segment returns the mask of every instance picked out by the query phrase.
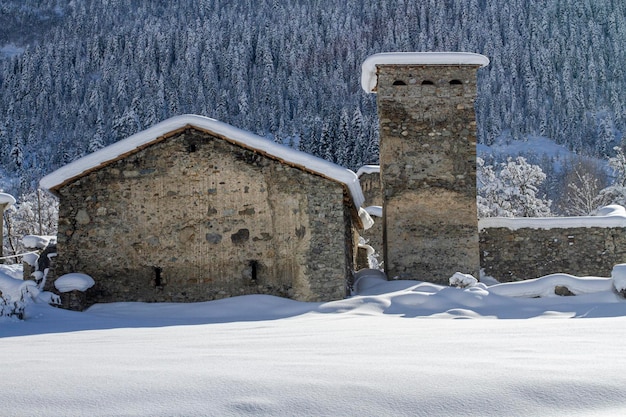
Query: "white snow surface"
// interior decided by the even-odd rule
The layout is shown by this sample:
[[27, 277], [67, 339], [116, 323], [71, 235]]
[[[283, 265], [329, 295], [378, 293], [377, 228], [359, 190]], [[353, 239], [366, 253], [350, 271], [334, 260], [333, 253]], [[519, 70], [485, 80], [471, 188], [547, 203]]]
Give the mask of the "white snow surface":
[[618, 264], [613, 267], [611, 277], [613, 280], [613, 285], [617, 291], [626, 291], [626, 264]]
[[[0, 269], [0, 293], [4, 298], [14, 302], [19, 300], [28, 293], [32, 293], [36, 296], [39, 292], [34, 281], [28, 280], [17, 279]], [[0, 329], [0, 336], [2, 332], [1, 326]], [[0, 321], [0, 326], [2, 325], [2, 322]]]
[[383, 214], [383, 210], [382, 206], [369, 206], [364, 209], [370, 214], [370, 216], [381, 218], [383, 217], [382, 212]]
[[451, 278], [450, 276], [449, 282], [450, 286], [465, 288], [473, 286], [477, 284], [478, 280], [474, 277], [472, 275], [459, 272], [455, 272]]
[[25, 248], [40, 249], [45, 249], [51, 242], [56, 244], [56, 236], [50, 236], [30, 235], [26, 235], [22, 237], [22, 243]]
[[364, 165], [358, 169], [356, 174], [358, 178], [359, 177], [365, 174], [379, 173], [380, 171], [380, 166], [378, 165]]
[[252, 133], [204, 116], [187, 114], [173, 117], [157, 124], [147, 129], [88, 155], [60, 168], [44, 177], [40, 181], [40, 186], [45, 189], [50, 190], [72, 179], [80, 176], [105, 164], [152, 142], [169, 133], [189, 126], [226, 139], [263, 154], [277, 158], [286, 162], [306, 169], [346, 185], [350, 192], [356, 207], [360, 207], [364, 201], [358, 178], [354, 172], [325, 160], [263, 138]]
[[374, 221], [367, 210], [359, 207], [358, 211], [359, 217], [361, 221], [363, 228], [363, 230], [367, 230], [371, 228], [374, 224]]
[[512, 230], [517, 230], [522, 228], [545, 229], [568, 228], [612, 227], [626, 227], [626, 209], [618, 205], [612, 205], [601, 208], [598, 212], [597, 216], [553, 217], [543, 217], [539, 218], [523, 217], [510, 218], [506, 217], [492, 217], [479, 219], [479, 229], [482, 230], [486, 228], [496, 228], [500, 227]]
[[7, 204], [7, 207], [11, 206], [16, 203], [16, 201], [14, 197], [12, 195], [5, 193], [0, 192], [0, 204]]
[[92, 277], [86, 274], [80, 273], [70, 273], [61, 276], [55, 280], [54, 285], [57, 290], [63, 293], [73, 291], [75, 290], [80, 291], [85, 291], [93, 286], [95, 282]]
[[[626, 301], [610, 289], [571, 297], [521, 298], [504, 296], [481, 283], [463, 289], [413, 281], [386, 281], [380, 271], [359, 271], [353, 298], [325, 303], [305, 303], [258, 294], [202, 303], [182, 304], [111, 303], [95, 305], [80, 314], [40, 304], [28, 304], [24, 321], [0, 319], [0, 399], [3, 415], [124, 416], [132, 415], [309, 416], [613, 416], [626, 414], [623, 390], [626, 385], [626, 356], [622, 345], [626, 335]], [[531, 285], [551, 287], [540, 278]], [[518, 283], [500, 285], [515, 289]], [[571, 277], [583, 282], [591, 279]]]
[[376, 91], [377, 81], [376, 65], [471, 65], [476, 65], [483, 68], [489, 64], [489, 59], [485, 56], [477, 53], [461, 52], [391, 52], [371, 55], [362, 63], [361, 86], [366, 93], [371, 93]]

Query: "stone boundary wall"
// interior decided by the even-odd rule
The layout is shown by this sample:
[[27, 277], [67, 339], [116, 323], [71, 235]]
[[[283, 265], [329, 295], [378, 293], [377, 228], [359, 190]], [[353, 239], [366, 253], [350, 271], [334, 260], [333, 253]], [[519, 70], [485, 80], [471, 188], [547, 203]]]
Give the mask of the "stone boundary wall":
[[481, 266], [483, 273], [496, 279], [501, 282], [517, 281], [535, 278], [555, 273], [566, 273], [578, 276], [590, 276], [609, 277], [614, 265], [626, 262], [626, 226], [565, 227], [549, 228], [548, 229], [528, 227], [515, 228], [503, 227], [480, 227], [480, 250]]

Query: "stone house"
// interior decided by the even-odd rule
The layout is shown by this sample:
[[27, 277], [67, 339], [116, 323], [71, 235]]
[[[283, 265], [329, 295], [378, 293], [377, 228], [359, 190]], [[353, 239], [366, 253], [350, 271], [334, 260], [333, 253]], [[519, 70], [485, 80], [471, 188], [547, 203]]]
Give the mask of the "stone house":
[[51, 288], [56, 277], [72, 272], [81, 272], [92, 276], [96, 283], [87, 293], [87, 303], [123, 301], [172, 302], [194, 302], [247, 294], [269, 294], [304, 301], [318, 301], [344, 298], [351, 283], [358, 239], [357, 230], [371, 219], [360, 207], [364, 199], [356, 174], [349, 170], [206, 117], [185, 115], [172, 118], [67, 165], [42, 179], [40, 185], [60, 198], [56, 270], [51, 271], [48, 282]]

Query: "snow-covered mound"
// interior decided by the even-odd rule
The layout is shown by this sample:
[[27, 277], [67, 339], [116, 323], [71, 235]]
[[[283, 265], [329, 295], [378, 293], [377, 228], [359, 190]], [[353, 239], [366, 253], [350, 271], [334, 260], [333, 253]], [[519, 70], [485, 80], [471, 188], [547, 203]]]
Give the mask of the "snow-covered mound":
[[0, 292], [5, 299], [15, 302], [21, 300], [26, 297], [36, 297], [40, 291], [38, 290], [35, 281], [16, 279], [9, 275], [1, 271], [0, 272]]
[[55, 280], [54, 284], [57, 290], [63, 293], [73, 291], [85, 291], [90, 288], [95, 284], [93, 278], [86, 274], [80, 273], [70, 273], [61, 276]]
[[25, 235], [22, 239], [22, 243], [26, 248], [39, 249], [44, 249], [51, 243], [56, 245], [56, 236], [49, 236], [29, 235]]
[[626, 264], [620, 264], [614, 266], [612, 271], [612, 275], [611, 275], [615, 289], [620, 292], [626, 291]]

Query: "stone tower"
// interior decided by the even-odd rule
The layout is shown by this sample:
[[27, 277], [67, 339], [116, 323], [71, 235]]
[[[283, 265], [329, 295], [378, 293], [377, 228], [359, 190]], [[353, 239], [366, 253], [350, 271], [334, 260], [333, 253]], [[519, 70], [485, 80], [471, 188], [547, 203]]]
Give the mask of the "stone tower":
[[383, 198], [383, 236], [384, 266], [389, 279], [412, 279], [443, 284], [457, 271], [478, 276], [480, 266], [476, 196], [476, 126], [474, 104], [476, 93], [476, 71], [490, 62], [485, 56], [471, 53], [389, 53], [370, 56], [363, 62], [362, 86], [366, 92], [377, 92], [377, 104], [380, 123], [380, 170]]

